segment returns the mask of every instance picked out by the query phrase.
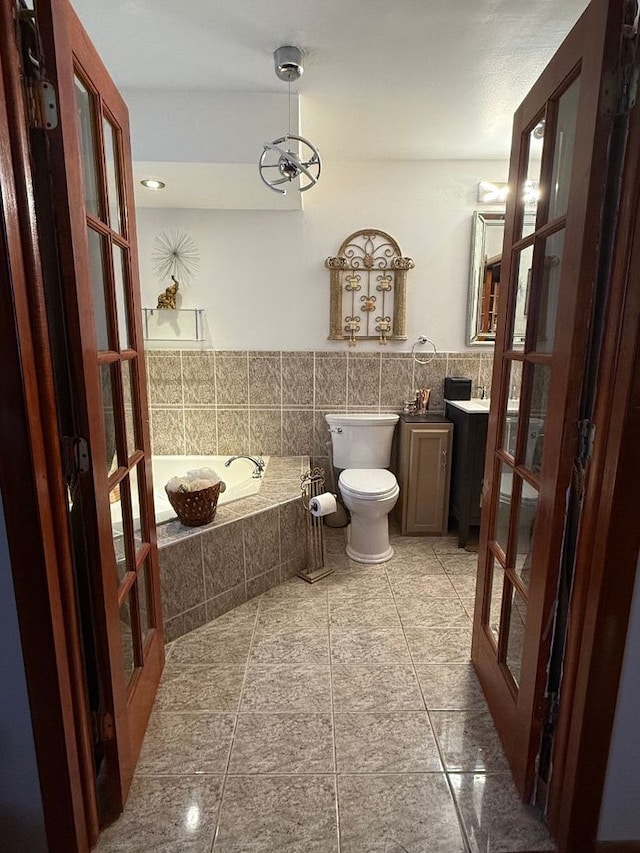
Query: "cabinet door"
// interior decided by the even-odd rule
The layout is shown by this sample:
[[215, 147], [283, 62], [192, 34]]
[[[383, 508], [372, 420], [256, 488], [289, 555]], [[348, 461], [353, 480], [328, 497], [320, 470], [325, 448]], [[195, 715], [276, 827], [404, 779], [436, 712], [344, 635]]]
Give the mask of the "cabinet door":
[[405, 456], [404, 486], [406, 490], [403, 503], [402, 532], [408, 534], [442, 534], [447, 528], [452, 428], [451, 424], [436, 425], [427, 423], [424, 426], [410, 425], [406, 436], [408, 452]]

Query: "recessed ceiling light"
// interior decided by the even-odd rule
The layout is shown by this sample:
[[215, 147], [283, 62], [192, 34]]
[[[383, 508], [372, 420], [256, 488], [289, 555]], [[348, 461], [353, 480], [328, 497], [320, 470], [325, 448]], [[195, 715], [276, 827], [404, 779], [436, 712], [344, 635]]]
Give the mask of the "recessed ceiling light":
[[161, 190], [165, 188], [165, 183], [159, 180], [155, 179], [144, 179], [139, 182], [146, 188], [153, 190]]

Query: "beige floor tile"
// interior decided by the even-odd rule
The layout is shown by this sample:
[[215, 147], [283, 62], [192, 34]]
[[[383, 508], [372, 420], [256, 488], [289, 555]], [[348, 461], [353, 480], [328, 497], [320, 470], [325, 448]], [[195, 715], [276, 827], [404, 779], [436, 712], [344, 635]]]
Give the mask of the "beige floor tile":
[[499, 853], [517, 853], [521, 851], [552, 851], [556, 849], [540, 816], [532, 807], [522, 803], [508, 774], [451, 774], [450, 778], [455, 798], [470, 839], [472, 853], [485, 853], [489, 850]]
[[219, 827], [213, 851], [217, 853], [316, 853], [338, 853], [335, 782], [333, 776], [229, 776], [227, 781], [220, 813]]
[[334, 664], [332, 668], [333, 701], [335, 711], [358, 711], [362, 712], [381, 711], [412, 711], [423, 710], [425, 706], [412, 665], [342, 665]]
[[430, 772], [442, 769], [427, 712], [334, 713], [337, 768], [339, 773], [360, 772], [372, 773], [381, 772]]
[[341, 849], [342, 853], [400, 853], [405, 850], [414, 853], [462, 853], [465, 849], [453, 801], [443, 772], [424, 774], [382, 775], [339, 775], [338, 780]]
[[331, 711], [330, 670], [329, 666], [315, 666], [295, 664], [281, 664], [269, 666], [250, 665], [248, 668], [240, 707], [241, 711], [266, 712]]

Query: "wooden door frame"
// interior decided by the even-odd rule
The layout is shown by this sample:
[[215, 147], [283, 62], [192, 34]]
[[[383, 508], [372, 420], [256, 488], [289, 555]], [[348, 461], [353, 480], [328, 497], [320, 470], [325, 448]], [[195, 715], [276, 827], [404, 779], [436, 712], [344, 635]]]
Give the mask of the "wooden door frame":
[[0, 480], [29, 699], [48, 844], [52, 853], [87, 850], [97, 840], [98, 824], [92, 763], [91, 738], [85, 694], [62, 461], [57, 423], [55, 391], [48, 334], [29, 153], [28, 124], [24, 108], [13, 4], [3, 0], [0, 15], [0, 98], [0, 214], [1, 220], [0, 309], [0, 444], [10, 451], [0, 454]]
[[[637, 521], [637, 494], [640, 466], [640, 252], [640, 105], [635, 105], [630, 114], [626, 156], [611, 275], [607, 295], [606, 319], [599, 362], [598, 389], [593, 419], [596, 435], [585, 491], [570, 608], [549, 797], [549, 824], [561, 851], [592, 850], [596, 841], [608, 758], [640, 542], [640, 528]], [[615, 566], [615, 583], [609, 582]]]

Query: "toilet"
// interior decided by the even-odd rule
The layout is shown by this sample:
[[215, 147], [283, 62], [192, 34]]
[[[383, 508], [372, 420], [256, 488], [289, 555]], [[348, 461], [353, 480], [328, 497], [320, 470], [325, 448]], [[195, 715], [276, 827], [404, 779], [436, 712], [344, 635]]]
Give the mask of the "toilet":
[[395, 426], [400, 418], [395, 414], [350, 413], [324, 415], [331, 435], [334, 467], [342, 469], [338, 481], [338, 487], [346, 506], [351, 514], [346, 552], [352, 560], [364, 563], [380, 563], [389, 560], [394, 554], [389, 540], [388, 515], [395, 505], [399, 495], [399, 487], [395, 477], [387, 468], [390, 463], [391, 448]]

